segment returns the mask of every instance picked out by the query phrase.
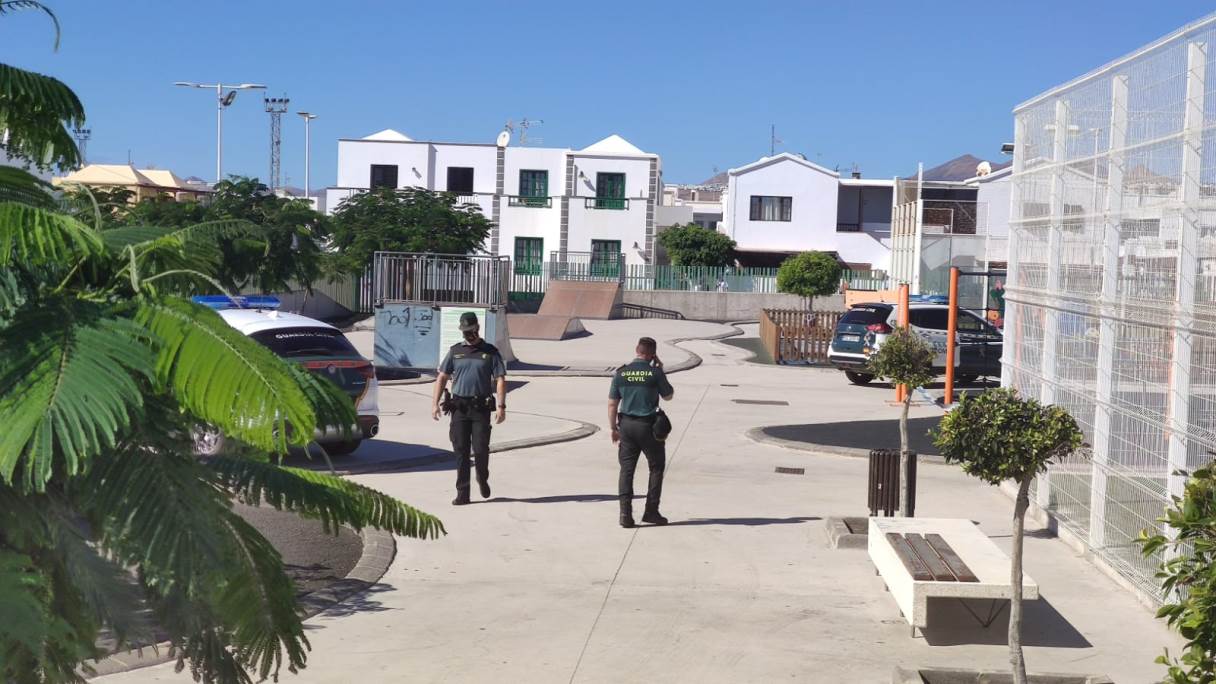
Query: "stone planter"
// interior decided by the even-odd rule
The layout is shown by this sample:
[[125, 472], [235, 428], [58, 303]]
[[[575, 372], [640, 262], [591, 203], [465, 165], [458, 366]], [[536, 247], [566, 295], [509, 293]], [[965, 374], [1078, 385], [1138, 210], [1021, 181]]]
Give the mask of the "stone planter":
[[[1012, 684], [1014, 678], [1010, 672], [987, 670], [953, 669], [933, 668], [913, 670], [896, 667], [892, 676], [890, 684]], [[1114, 684], [1113, 680], [1103, 675], [1030, 673], [1027, 680], [1032, 684]]]

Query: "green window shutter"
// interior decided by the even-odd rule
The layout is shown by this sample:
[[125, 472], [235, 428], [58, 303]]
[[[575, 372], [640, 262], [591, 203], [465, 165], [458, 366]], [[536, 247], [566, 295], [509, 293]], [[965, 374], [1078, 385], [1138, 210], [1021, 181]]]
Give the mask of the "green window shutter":
[[514, 270], [516, 274], [527, 275], [539, 275], [543, 267], [543, 238], [517, 237], [515, 241], [515, 265]]
[[596, 208], [603, 209], [625, 209], [625, 174], [619, 173], [598, 172], [596, 180]]

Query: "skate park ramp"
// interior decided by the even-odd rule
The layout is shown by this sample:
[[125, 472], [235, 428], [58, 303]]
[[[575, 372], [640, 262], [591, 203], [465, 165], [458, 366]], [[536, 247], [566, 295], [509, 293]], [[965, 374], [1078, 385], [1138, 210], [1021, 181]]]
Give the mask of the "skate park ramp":
[[508, 318], [511, 338], [520, 339], [543, 340], [564, 340], [586, 333], [585, 329], [580, 319], [575, 317], [556, 315], [528, 314], [510, 314]]
[[620, 282], [549, 280], [538, 314], [540, 316], [559, 316], [595, 320], [606, 320], [612, 318], [620, 309], [622, 301], [622, 290]]

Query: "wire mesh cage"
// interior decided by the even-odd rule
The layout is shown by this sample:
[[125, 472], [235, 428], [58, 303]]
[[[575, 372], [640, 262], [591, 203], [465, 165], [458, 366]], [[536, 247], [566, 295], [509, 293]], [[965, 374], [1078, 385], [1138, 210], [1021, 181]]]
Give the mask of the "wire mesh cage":
[[1212, 15], [1121, 59], [1030, 100], [1015, 109], [1015, 150], [1010, 224], [1004, 383], [1026, 395], [1067, 407], [1082, 426], [1091, 449], [1057, 465], [1036, 484], [1036, 499], [1088, 543], [1095, 553], [1149, 597], [1162, 598], [1154, 574], [1159, 558], [1142, 558], [1133, 540], [1143, 529], [1155, 529], [1171, 494], [1180, 494], [1186, 471], [1208, 463], [1216, 452], [1216, 15]]

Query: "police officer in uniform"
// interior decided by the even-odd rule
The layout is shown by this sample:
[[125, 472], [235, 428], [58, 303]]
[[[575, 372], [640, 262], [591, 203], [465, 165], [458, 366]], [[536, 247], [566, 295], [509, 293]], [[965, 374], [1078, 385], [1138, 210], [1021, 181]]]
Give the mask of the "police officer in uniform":
[[[450, 437], [454, 451], [458, 458], [455, 506], [470, 503], [470, 486], [471, 454], [476, 464], [476, 474], [481, 496], [488, 499], [491, 495], [488, 465], [491, 427], [490, 416], [495, 413], [495, 423], [500, 424], [505, 421], [505, 364], [498, 349], [480, 337], [479, 323], [475, 312], [466, 312], [461, 315], [459, 325], [465, 341], [451, 347], [440, 365], [433, 396], [432, 418], [437, 421], [442, 411], [451, 415]], [[450, 399], [442, 398], [449, 378], [452, 386]]]
[[626, 528], [635, 527], [632, 511], [634, 476], [640, 453], [645, 453], [649, 469], [649, 479], [645, 511], [641, 521], [664, 526], [668, 521], [659, 513], [659, 508], [665, 465], [665, 443], [655, 435], [655, 422], [666, 422], [665, 416], [661, 416], [658, 406], [660, 397], [670, 402], [674, 393], [657, 356], [657, 345], [654, 339], [643, 336], [636, 346], [636, 358], [631, 362], [618, 368], [613, 377], [609, 393], [609, 420], [612, 442], [619, 444], [618, 456], [620, 467], [619, 485], [620, 525]]

